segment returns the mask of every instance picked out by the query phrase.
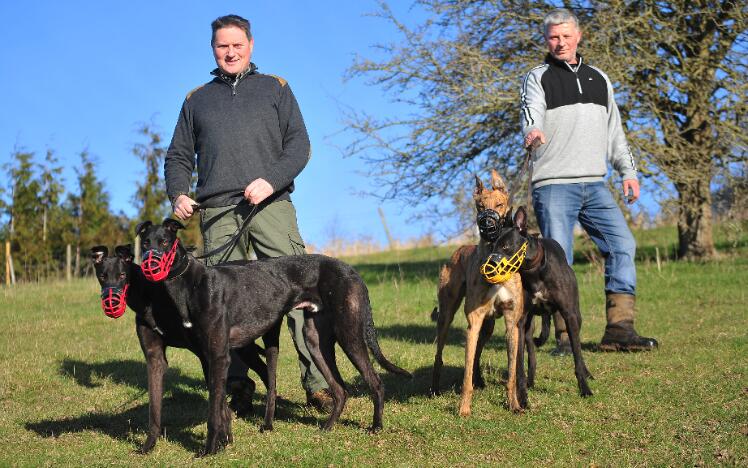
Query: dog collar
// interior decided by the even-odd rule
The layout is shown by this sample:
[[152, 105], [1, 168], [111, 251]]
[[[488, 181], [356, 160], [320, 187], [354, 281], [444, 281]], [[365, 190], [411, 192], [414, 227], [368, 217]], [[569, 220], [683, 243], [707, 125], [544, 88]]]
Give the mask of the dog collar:
[[518, 271], [525, 258], [528, 245], [528, 241], [525, 241], [515, 253], [509, 258], [500, 254], [491, 253], [481, 267], [481, 273], [486, 281], [491, 284], [496, 284], [505, 282], [511, 278], [512, 274]]
[[529, 272], [533, 271], [539, 267], [545, 260], [544, 249], [541, 242], [538, 242], [536, 238], [535, 243], [537, 249], [535, 257], [527, 262], [529, 265], [525, 265], [520, 269], [524, 272]]
[[191, 257], [192, 256], [188, 255], [186, 257], [187, 261], [184, 268], [180, 272], [166, 278], [167, 281], [178, 277], [185, 273], [189, 268], [189, 266], [191, 261]]

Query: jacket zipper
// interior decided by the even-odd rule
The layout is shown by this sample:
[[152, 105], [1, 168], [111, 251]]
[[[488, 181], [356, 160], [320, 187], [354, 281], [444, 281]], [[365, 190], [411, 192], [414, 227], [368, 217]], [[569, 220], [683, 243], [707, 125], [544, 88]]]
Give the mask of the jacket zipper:
[[581, 83], [578, 76], [578, 72], [579, 68], [581, 65], [581, 59], [580, 62], [575, 66], [577, 67], [573, 67], [567, 62], [565, 62], [569, 68], [575, 75], [577, 85], [579, 93], [583, 95], [583, 89], [582, 91]]

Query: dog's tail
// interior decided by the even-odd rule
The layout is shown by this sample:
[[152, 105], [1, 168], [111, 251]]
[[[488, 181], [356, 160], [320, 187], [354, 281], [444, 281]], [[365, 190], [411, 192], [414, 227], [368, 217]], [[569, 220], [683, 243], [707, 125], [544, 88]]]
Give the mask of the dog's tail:
[[539, 347], [545, 344], [549, 337], [550, 333], [550, 322], [551, 316], [548, 314], [543, 314], [541, 320], [542, 323], [541, 328], [541, 332], [539, 336], [533, 339], [536, 347]]
[[366, 344], [372, 353], [377, 362], [388, 372], [405, 376], [412, 379], [412, 374], [409, 372], [393, 364], [384, 356], [378, 343], [377, 332], [374, 326], [371, 307], [367, 306], [367, 316], [364, 325], [364, 332]]

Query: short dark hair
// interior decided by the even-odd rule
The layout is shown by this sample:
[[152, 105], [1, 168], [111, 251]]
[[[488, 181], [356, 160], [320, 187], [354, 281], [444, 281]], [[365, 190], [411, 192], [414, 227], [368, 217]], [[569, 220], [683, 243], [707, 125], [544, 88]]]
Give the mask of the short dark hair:
[[252, 38], [250, 22], [246, 19], [238, 15], [231, 14], [216, 18], [211, 24], [212, 34], [211, 41], [211, 45], [214, 45], [215, 35], [217, 30], [228, 27], [236, 27], [244, 31], [249, 41], [253, 40]]

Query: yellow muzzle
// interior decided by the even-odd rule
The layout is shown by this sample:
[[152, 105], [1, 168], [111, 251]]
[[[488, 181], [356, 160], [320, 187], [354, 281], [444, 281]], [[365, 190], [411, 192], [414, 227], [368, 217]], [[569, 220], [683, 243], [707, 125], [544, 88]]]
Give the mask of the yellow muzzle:
[[499, 254], [491, 253], [487, 259], [481, 267], [481, 273], [489, 284], [496, 284], [505, 282], [511, 278], [512, 274], [518, 271], [525, 258], [528, 245], [526, 240], [518, 250], [510, 258], [502, 257]]

